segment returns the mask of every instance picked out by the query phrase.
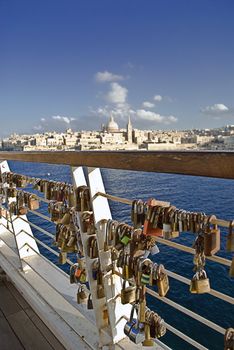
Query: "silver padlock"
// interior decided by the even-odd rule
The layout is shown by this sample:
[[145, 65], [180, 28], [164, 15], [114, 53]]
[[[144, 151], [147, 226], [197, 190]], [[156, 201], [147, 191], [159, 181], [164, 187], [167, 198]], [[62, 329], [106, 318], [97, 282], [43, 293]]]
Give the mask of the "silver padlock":
[[124, 329], [124, 331], [125, 335], [129, 336], [130, 331], [133, 326], [137, 323], [137, 319], [132, 317], [134, 316], [134, 312], [136, 309], [136, 305], [135, 303], [132, 307], [129, 321], [125, 324]]
[[156, 243], [150, 250], [150, 254], [153, 255], [155, 255], [159, 253], [160, 251]]

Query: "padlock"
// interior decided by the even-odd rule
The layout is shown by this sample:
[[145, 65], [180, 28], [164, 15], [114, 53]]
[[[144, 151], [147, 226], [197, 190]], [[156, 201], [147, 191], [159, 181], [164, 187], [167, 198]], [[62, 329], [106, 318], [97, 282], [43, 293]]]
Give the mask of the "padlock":
[[129, 338], [132, 341], [136, 344], [143, 342], [144, 338], [145, 338], [144, 333], [144, 332], [141, 328], [136, 318], [133, 318], [134, 314], [134, 310], [135, 312], [137, 309], [137, 305], [135, 304], [133, 304], [131, 311], [130, 317], [129, 321], [125, 324], [124, 328], [124, 332]]
[[172, 237], [172, 228], [170, 224], [163, 223], [163, 238], [166, 239], [171, 239]]
[[164, 270], [164, 267], [161, 263], [157, 268], [157, 282], [158, 292], [159, 296], [160, 296], [164, 297], [167, 293], [169, 290], [169, 280], [167, 275]]
[[156, 337], [159, 338], [165, 335], [166, 333], [166, 328], [165, 321], [160, 317], [158, 317], [156, 325]]
[[60, 253], [59, 251], [59, 264], [63, 264], [62, 265], [66, 263], [67, 259], [67, 252], [65, 252], [61, 251]]
[[97, 280], [97, 275], [100, 267], [99, 265], [99, 261], [97, 260], [93, 262], [92, 267], [92, 276], [94, 280]]
[[77, 303], [80, 304], [85, 302], [87, 298], [87, 294], [86, 293], [83, 285], [80, 285], [78, 289], [77, 296]]
[[197, 273], [198, 278], [196, 280], [195, 278], [195, 283], [197, 294], [201, 294], [205, 293], [210, 292], [210, 288], [209, 277], [208, 279], [205, 270], [200, 271], [202, 272]]
[[72, 284], [76, 283], [75, 271], [75, 267], [76, 266], [72, 265], [70, 267], [70, 283]]
[[156, 243], [152, 248], [151, 246], [150, 253], [152, 256], [158, 254], [160, 252], [158, 247]]
[[207, 224], [207, 228], [204, 233], [204, 254], [207, 256], [211, 256], [218, 252], [220, 249], [220, 230], [219, 230], [217, 225], [213, 225], [215, 226], [211, 229], [210, 228], [210, 221], [217, 218], [214, 216], [210, 216], [208, 219]]
[[154, 342], [150, 335], [150, 325], [147, 323], [145, 323], [144, 331], [145, 335], [145, 338], [142, 344], [144, 346], [150, 346], [148, 347], [154, 346]]
[[197, 277], [196, 279], [196, 275], [195, 274], [191, 280], [189, 289], [190, 291], [190, 293], [195, 294], [197, 294], [196, 281]]
[[109, 319], [108, 310], [109, 309], [105, 308], [103, 310], [103, 320], [104, 326], [108, 326], [109, 322]]
[[90, 293], [88, 298], [87, 305], [87, 309], [93, 309], [93, 305], [91, 293]]
[[232, 262], [230, 267], [229, 274], [230, 277], [234, 277], [234, 255], [232, 258]]
[[233, 350], [234, 348], [234, 328], [228, 328], [225, 333], [224, 338], [224, 350]]
[[105, 295], [104, 286], [99, 284], [97, 286], [97, 299], [100, 299], [105, 297]]
[[135, 302], [136, 292], [136, 286], [130, 286], [126, 287], [126, 282], [124, 279], [123, 286], [121, 292], [121, 303], [124, 304]]
[[143, 329], [141, 329], [138, 325], [138, 321], [137, 323], [133, 325], [129, 333], [129, 339], [136, 344], [142, 343], [144, 341], [145, 337], [145, 335]]
[[145, 321], [145, 317], [146, 305], [146, 301], [144, 296], [144, 299], [140, 301], [139, 306], [139, 314], [138, 319], [140, 323], [144, 323]]
[[228, 252], [234, 252], [234, 221], [230, 221], [229, 230], [228, 237], [227, 235], [226, 250]]
[[35, 210], [39, 209], [39, 201], [36, 195], [31, 194], [28, 199], [28, 208], [31, 210]]
[[84, 268], [81, 272], [79, 279], [81, 283], [86, 283], [87, 281], [87, 276], [86, 271]]
[[141, 285], [144, 285], [149, 284], [150, 280], [150, 277], [153, 264], [151, 260], [149, 259], [138, 259], [140, 260], [139, 265], [139, 273], [138, 280]]

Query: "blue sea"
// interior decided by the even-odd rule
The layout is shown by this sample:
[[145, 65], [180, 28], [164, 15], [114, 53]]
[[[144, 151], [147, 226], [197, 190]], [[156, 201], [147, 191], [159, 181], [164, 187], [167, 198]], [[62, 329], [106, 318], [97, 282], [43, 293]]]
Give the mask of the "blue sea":
[[[234, 181], [199, 177], [154, 173], [136, 172], [102, 169], [103, 177], [107, 193], [130, 199], [141, 199], [146, 200], [152, 197], [170, 202], [179, 208], [194, 211], [201, 211], [207, 214], [214, 214], [219, 218], [229, 220], [234, 219]], [[167, 297], [176, 302], [225, 328], [234, 327], [234, 306], [210, 295], [198, 295], [190, 294], [187, 285], [170, 278], [170, 288]], [[159, 300], [149, 296], [147, 302], [149, 307], [158, 313], [168, 323], [194, 339], [211, 350], [223, 350], [223, 336], [197, 321], [165, 304]], [[66, 166], [17, 162], [8, 162], [12, 171], [35, 177], [45, 178], [52, 180], [71, 182], [70, 168]], [[157, 263], [163, 263], [167, 269], [191, 279], [193, 275], [193, 255], [159, 244], [160, 253], [153, 257]], [[215, 289], [230, 296], [234, 297], [234, 280], [229, 277], [227, 267], [207, 260], [206, 265], [206, 271], [210, 280], [211, 288]], [[130, 206], [114, 202], [110, 202], [113, 219], [130, 223]], [[178, 350], [189, 350], [194, 348], [168, 331], [161, 340], [173, 349]], [[52, 223], [46, 222], [37, 216], [30, 214], [29, 220], [55, 234], [55, 227]], [[217, 255], [228, 259], [232, 259], [232, 254], [224, 252], [227, 233], [226, 229], [221, 228], [221, 249]], [[182, 233], [175, 241], [191, 247], [196, 235], [191, 233]], [[51, 239], [33, 228], [34, 235], [48, 244], [52, 244]], [[40, 247], [40, 252], [57, 264], [57, 257]], [[40, 211], [46, 214], [47, 210], [46, 204], [42, 204]], [[61, 267], [68, 272], [68, 266]]]

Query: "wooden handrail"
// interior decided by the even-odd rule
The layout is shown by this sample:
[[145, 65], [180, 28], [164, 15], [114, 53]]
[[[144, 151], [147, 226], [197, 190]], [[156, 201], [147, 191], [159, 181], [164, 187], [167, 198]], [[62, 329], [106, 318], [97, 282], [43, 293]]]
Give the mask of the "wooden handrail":
[[178, 174], [200, 176], [220, 178], [230, 179], [234, 179], [234, 152], [214, 151], [155, 151], [57, 151], [53, 152], [0, 152], [0, 159], [44, 163], [70, 165], [71, 166], [87, 166], [92, 167], [116, 169], [140, 171]]

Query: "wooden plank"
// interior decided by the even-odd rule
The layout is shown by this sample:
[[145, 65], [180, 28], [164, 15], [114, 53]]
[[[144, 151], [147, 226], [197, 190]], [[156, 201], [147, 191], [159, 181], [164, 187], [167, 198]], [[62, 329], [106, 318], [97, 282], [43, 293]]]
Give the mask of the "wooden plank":
[[26, 301], [22, 295], [11, 282], [5, 282], [5, 284], [11, 294], [15, 299], [20, 306], [23, 310], [31, 308], [29, 304]]
[[38, 162], [54, 164], [61, 164], [75, 166], [84, 166], [138, 171], [157, 172], [179, 174], [199, 176], [214, 177], [219, 178], [234, 179], [234, 152], [214, 151], [159, 151], [95, 151], [60, 151], [56, 152], [0, 152], [0, 158], [10, 160], [16, 160], [30, 162]]
[[28, 316], [34, 324], [36, 326], [46, 339], [47, 341], [54, 349], [59, 350], [65, 350], [65, 348], [63, 346], [54, 335], [48, 328], [44, 323], [33, 310], [34, 309], [28, 308], [30, 309], [26, 309], [25, 311]]
[[59, 350], [63, 350], [65, 349], [53, 334], [47, 327], [30, 306], [25, 300], [22, 295], [11, 282], [5, 282], [6, 287], [7, 287], [12, 295], [17, 301], [30, 319], [39, 330], [54, 349]]
[[23, 347], [19, 340], [14, 333], [6, 319], [0, 315], [0, 346], [1, 350], [23, 350]]
[[46, 350], [50, 350], [54, 349], [52, 347], [33, 323], [26, 313], [22, 310], [18, 312], [7, 316], [7, 319], [10, 325], [14, 330], [15, 333], [20, 340], [26, 350], [42, 350], [40, 349]]
[[12, 296], [7, 287], [3, 284], [1, 284], [0, 287], [0, 309], [6, 317], [9, 315], [16, 313], [20, 311], [21, 311], [21, 306], [17, 303], [16, 299]]

